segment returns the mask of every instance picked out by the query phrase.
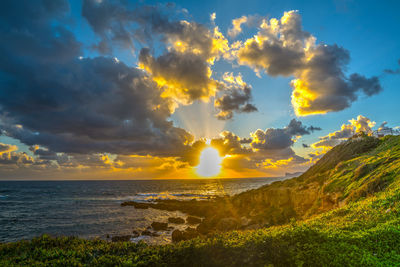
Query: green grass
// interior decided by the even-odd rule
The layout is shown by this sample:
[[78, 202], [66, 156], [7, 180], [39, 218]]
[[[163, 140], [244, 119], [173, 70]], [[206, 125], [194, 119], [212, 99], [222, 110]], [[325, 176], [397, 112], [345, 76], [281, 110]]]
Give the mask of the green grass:
[[288, 224], [251, 231], [237, 231], [215, 234], [206, 238], [198, 238], [176, 244], [160, 246], [149, 246], [143, 243], [136, 244], [127, 242], [114, 243], [98, 240], [91, 241], [70, 237], [53, 238], [46, 235], [29, 241], [22, 241], [0, 245], [0, 266], [24, 266], [29, 265], [46, 266], [212, 266], [400, 266], [400, 181], [399, 177], [400, 165], [400, 137], [386, 137], [372, 147], [353, 150], [354, 144], [346, 145], [345, 150], [352, 156], [342, 155], [340, 162], [336, 158], [339, 149], [329, 155], [319, 167], [319, 172], [311, 170], [311, 174], [290, 181], [295, 185], [317, 176], [323, 176], [323, 192], [343, 192], [343, 199], [347, 199], [342, 207], [299, 221], [292, 220]]

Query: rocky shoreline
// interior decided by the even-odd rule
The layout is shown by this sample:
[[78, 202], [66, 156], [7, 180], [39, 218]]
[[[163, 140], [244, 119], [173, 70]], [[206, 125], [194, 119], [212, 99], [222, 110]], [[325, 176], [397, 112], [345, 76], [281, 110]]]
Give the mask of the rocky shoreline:
[[[187, 218], [177, 217], [169, 217], [167, 222], [160, 222], [154, 221], [146, 230], [142, 231], [134, 230], [132, 235], [116, 236], [110, 239], [114, 242], [126, 241], [139, 236], [158, 236], [158, 231], [171, 231], [171, 238], [173, 242], [177, 242], [194, 238], [208, 235], [218, 231], [223, 232], [233, 230], [243, 230], [260, 228], [261, 226], [252, 221], [245, 216], [239, 217], [235, 214], [224, 209], [222, 213], [220, 207], [227, 207], [227, 202], [232, 202], [230, 197], [225, 196], [209, 200], [192, 200], [188, 201], [178, 200], [159, 200], [151, 202], [140, 202], [130, 201], [121, 203], [121, 206], [132, 206], [136, 209], [149, 209], [149, 208], [168, 211], [180, 211], [187, 215]], [[186, 229], [175, 229], [174, 225], [186, 225]]]

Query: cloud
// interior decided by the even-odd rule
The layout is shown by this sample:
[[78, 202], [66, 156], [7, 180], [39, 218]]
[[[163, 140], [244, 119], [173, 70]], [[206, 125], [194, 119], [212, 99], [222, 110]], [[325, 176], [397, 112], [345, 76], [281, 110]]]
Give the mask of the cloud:
[[300, 136], [310, 134], [311, 129], [318, 129], [318, 127], [305, 126], [294, 118], [285, 128], [269, 128], [264, 131], [259, 129], [250, 134], [251, 138], [241, 138], [230, 132], [226, 131], [222, 133], [220, 138], [211, 139], [211, 145], [220, 151], [221, 156], [225, 156], [222, 165], [224, 169], [233, 170], [237, 172], [242, 172], [257, 171], [263, 173], [270, 173], [273, 169], [276, 175], [283, 167], [293, 170], [297, 168], [304, 169], [309, 162], [309, 160], [297, 155], [292, 148], [293, 144]]
[[[174, 4], [158, 4], [153, 6], [149, 5], [139, 5], [136, 3], [131, 3], [121, 0], [108, 1], [84, 0], [82, 6], [82, 15], [87, 21], [96, 35], [100, 37], [100, 41], [92, 46], [102, 54], [112, 54], [115, 47], [121, 47], [131, 51], [135, 50], [137, 46], [145, 44], [152, 46], [155, 40], [154, 35], [167, 33], [172, 35], [182, 30], [182, 26], [179, 21], [169, 19], [176, 17], [177, 13]], [[181, 10], [178, 11], [182, 14], [186, 14]]]
[[5, 164], [8, 168], [10, 168], [14, 169], [18, 166], [22, 166], [35, 163], [35, 159], [24, 152], [17, 152], [18, 148], [17, 146], [8, 144], [0, 143], [0, 166], [4, 167]]
[[[1, 2], [0, 10], [0, 133], [20, 141], [29, 147], [29, 151], [21, 153], [16, 146], [0, 143], [0, 165], [22, 170], [80, 171], [131, 172], [158, 176], [190, 169], [198, 164], [200, 152], [207, 146], [206, 140], [195, 140], [191, 133], [174, 125], [170, 118], [178, 105], [188, 105], [198, 100], [213, 101], [219, 119], [231, 119], [234, 113], [254, 112], [258, 109], [251, 103], [252, 86], [244, 82], [241, 74], [226, 73], [221, 77], [213, 77], [212, 68], [220, 58], [230, 60], [235, 55], [240, 63], [273, 76], [293, 76], [293, 102], [299, 115], [339, 110], [351, 104], [361, 91], [369, 97], [381, 90], [378, 79], [354, 74], [347, 76], [343, 72], [349, 59], [348, 51], [335, 45], [316, 44], [313, 36], [302, 30], [300, 14], [288, 11], [280, 20], [272, 19], [267, 21], [257, 16], [246, 16], [233, 21], [233, 27], [228, 34], [234, 39], [241, 31], [244, 24], [248, 27], [260, 25], [257, 35], [243, 43], [239, 41], [231, 45], [215, 24], [213, 15], [209, 26], [189, 20], [186, 10], [176, 8], [173, 4], [149, 6], [123, 1], [83, 0], [82, 15], [97, 36], [90, 45], [104, 56], [83, 57], [88, 45], [80, 42], [73, 33], [69, 1], [45, 1]], [[321, 129], [313, 126], [306, 126], [294, 119], [284, 128], [257, 130], [244, 139], [227, 130], [211, 140], [211, 145], [219, 150], [225, 165], [238, 171], [239, 165], [247, 170], [261, 170], [305, 166], [308, 160], [295, 154], [292, 146], [300, 137]], [[114, 48], [122, 48], [127, 52], [138, 53], [138, 67], [128, 65], [114, 58]], [[354, 132], [371, 127], [370, 122], [359, 118], [350, 124]]]
[[263, 71], [272, 76], [294, 76], [291, 85], [293, 89], [292, 96], [292, 104], [297, 116], [304, 116], [314, 114], [323, 114], [329, 112], [342, 110], [350, 106], [357, 98], [360, 91], [369, 96], [379, 93], [382, 89], [377, 77], [367, 78], [359, 74], [355, 73], [347, 77], [344, 72], [350, 59], [349, 52], [343, 48], [336, 45], [316, 44], [316, 38], [302, 29], [301, 18], [297, 11], [285, 12], [280, 20], [273, 18], [268, 21], [264, 19], [260, 24], [258, 34], [247, 40], [239, 47], [235, 53], [240, 64], [251, 66], [257, 72]]
[[[251, 92], [251, 86], [241, 86], [236, 88], [212, 77], [212, 67], [216, 61], [222, 58], [231, 58], [229, 42], [215, 25], [212, 18], [212, 29], [202, 24], [179, 18], [179, 10], [172, 5], [140, 6], [128, 5], [118, 1], [105, 3], [89, 0], [84, 2], [83, 9], [83, 15], [102, 40], [97, 46], [106, 48], [115, 43], [124, 43], [129, 47], [133, 47], [135, 42], [139, 45], [145, 47], [140, 50], [138, 63], [140, 68], [146, 71], [162, 90], [162, 97], [169, 97], [175, 101], [175, 108], [179, 105], [189, 105], [198, 100], [207, 101], [214, 96], [218, 98], [215, 103], [220, 112], [217, 117], [224, 120], [233, 118], [233, 112], [251, 112], [256, 111], [255, 106], [249, 103]], [[249, 17], [248, 24], [256, 18]], [[160, 54], [156, 54], [154, 50], [164, 51]], [[158, 49], [153, 49], [155, 43]], [[109, 48], [107, 53], [113, 52]]]
[[232, 29], [231, 27], [228, 31], [228, 36], [232, 37], [230, 38], [234, 38], [239, 34], [240, 34], [242, 30], [241, 28], [242, 24], [246, 23], [248, 20], [249, 19], [245, 16], [242, 16], [242, 17], [232, 20]]
[[382, 90], [377, 77], [367, 78], [358, 74], [353, 74], [347, 79], [342, 71], [349, 60], [349, 55], [347, 51], [336, 45], [329, 46], [325, 45], [319, 45], [313, 48], [309, 59], [306, 64], [304, 69], [299, 70], [295, 76], [299, 77], [290, 83], [294, 89], [292, 95], [292, 104], [297, 115], [323, 114], [332, 111], [340, 111], [350, 106], [357, 98], [357, 93], [361, 90], [368, 96], [378, 93]]
[[311, 126], [309, 127], [304, 126], [301, 122], [293, 118], [288, 125], [284, 128], [269, 128], [264, 131], [259, 129], [253, 133], [251, 135], [253, 139], [251, 145], [254, 149], [269, 150], [285, 149], [288, 148], [294, 144], [296, 136], [300, 136], [310, 134], [311, 128], [313, 132], [316, 129], [320, 130], [320, 128]]
[[[160, 88], [139, 70], [132, 68], [108, 58], [95, 58], [91, 59], [73, 60], [66, 64], [56, 66], [52, 65], [34, 66], [21, 65], [19, 73], [9, 73], [13, 81], [3, 83], [0, 97], [2, 120], [2, 128], [5, 134], [18, 139], [28, 145], [41, 145], [58, 152], [85, 153], [95, 152], [124, 153], [160, 153], [179, 150], [185, 142], [190, 142], [192, 138], [190, 134], [179, 128], [173, 127], [168, 118], [171, 113], [171, 99], [160, 97]], [[14, 127], [15, 123], [23, 127]], [[14, 81], [18, 81], [17, 86]]]
[[19, 148], [17, 146], [13, 145], [6, 144], [2, 143], [0, 143], [0, 154], [8, 153], [10, 152], [15, 151]]
[[134, 41], [130, 32], [129, 20], [135, 15], [131, 12], [122, 3], [122, 1], [106, 1], [84, 0], [82, 4], [82, 15], [89, 23], [95, 33], [101, 36], [101, 41], [92, 47], [95, 48], [100, 52], [104, 54], [111, 54], [113, 45], [115, 43], [126, 48], [134, 49]]
[[[205, 147], [210, 146], [218, 150], [220, 155], [223, 159], [222, 165], [224, 173], [242, 173], [251, 174], [257, 176], [268, 174], [273, 170], [274, 175], [278, 175], [284, 168], [292, 170], [304, 170], [308, 165], [310, 161], [296, 154], [292, 147], [295, 141], [303, 135], [309, 134], [313, 131], [320, 130], [320, 127], [308, 126], [303, 125], [300, 121], [293, 119], [285, 128], [271, 128], [264, 130], [258, 130], [250, 134], [250, 138], [242, 138], [231, 132], [227, 131], [221, 132], [220, 136], [209, 140], [209, 143], [204, 140], [199, 140], [193, 143], [183, 156], [178, 159], [183, 162], [187, 162], [189, 166], [196, 166], [199, 162], [199, 156], [201, 152]], [[282, 167], [279, 170], [278, 166]]]
[[356, 118], [358, 119], [353, 119], [349, 120], [349, 121], [354, 128], [356, 133], [363, 132], [370, 135], [371, 133], [372, 135], [372, 127], [374, 127], [376, 123], [368, 118], [361, 115], [360, 115]]
[[220, 134], [220, 138], [215, 138], [211, 140], [211, 146], [217, 148], [221, 156], [232, 155], [239, 155], [248, 154], [252, 152], [251, 148], [242, 145], [248, 141], [245, 139], [243, 140], [239, 137], [233, 133], [228, 131], [224, 131]]
[[377, 131], [378, 133], [385, 134], [400, 134], [400, 130], [398, 126], [393, 128], [388, 126], [387, 127], [388, 122], [384, 121], [379, 127]]
[[[161, 88], [147, 75], [141, 70], [110, 58], [103, 57], [87, 58], [79, 58], [81, 45], [67, 28], [53, 27], [53, 20], [57, 19], [67, 11], [62, 1], [48, 5], [46, 1], [39, 5], [28, 0], [27, 6], [22, 9], [11, 7], [5, 8], [14, 16], [2, 16], [0, 31], [3, 41], [0, 45], [0, 70], [2, 75], [0, 97], [0, 128], [3, 134], [14, 138], [30, 146], [39, 145], [55, 152], [78, 153], [154, 154], [161, 155], [178, 154], [193, 138], [189, 133], [180, 128], [174, 127], [169, 118], [173, 109], [173, 102], [170, 98], [161, 96]], [[16, 21], [13, 17], [21, 17], [21, 21]]]
[[17, 165], [21, 165], [34, 164], [35, 162], [34, 158], [30, 157], [29, 155], [24, 152], [7, 152], [9, 153], [4, 153], [0, 154], [0, 165], [15, 165], [12, 167], [15, 167]]
[[311, 145], [314, 148], [323, 148], [325, 151], [337, 145], [341, 142], [351, 137], [355, 134], [361, 132], [368, 134], [372, 134], [372, 128], [376, 124], [368, 118], [360, 115], [356, 118], [358, 119], [353, 119], [349, 120], [350, 124], [342, 124], [341, 129], [325, 136], [319, 138], [319, 141]]
[[224, 81], [223, 86], [223, 95], [214, 101], [214, 106], [221, 111], [217, 115], [217, 119], [224, 120], [231, 119], [233, 116], [233, 112], [235, 111], [243, 113], [248, 113], [257, 111], [257, 108], [253, 104], [249, 103], [251, 100], [251, 88], [247, 83], [243, 82], [241, 74], [235, 77], [232, 73], [225, 73], [223, 76]]
[[[395, 70], [389, 69], [385, 69], [384, 72], [388, 74], [400, 74], [400, 68], [399, 68]], [[400, 66], [400, 60], [399, 58], [398, 63]]]
[[250, 15], [248, 16], [244, 16], [232, 20], [232, 26], [228, 31], [228, 36], [232, 38], [236, 38], [242, 31], [242, 25], [246, 25], [249, 27], [257, 27], [261, 22], [263, 18], [261, 16], [255, 15]]
[[217, 84], [217, 82], [211, 78], [211, 70], [206, 61], [197, 55], [190, 53], [184, 53], [170, 52], [157, 58], [151, 57], [149, 49], [142, 49], [139, 57], [140, 63], [140, 67], [147, 71], [158, 85], [164, 88], [163, 95], [165, 97], [170, 97], [184, 104], [191, 104], [194, 100], [203, 99], [208, 100], [209, 97], [215, 95]]
[[139, 66], [148, 72], [157, 84], [163, 88], [163, 96], [173, 97], [180, 104], [186, 105], [191, 103], [196, 100], [203, 100], [207, 102], [210, 97], [215, 96], [217, 89], [221, 87], [220, 83], [211, 77], [212, 73], [211, 68], [215, 61], [221, 57], [229, 48], [228, 42], [225, 38], [219, 31], [217, 27], [212, 31], [200, 24], [193, 22], [182, 21], [177, 22], [178, 27], [173, 30], [167, 28], [162, 32], [158, 31], [162, 36], [167, 47], [167, 51], [158, 57], [154, 57], [147, 48], [142, 49], [139, 56]]

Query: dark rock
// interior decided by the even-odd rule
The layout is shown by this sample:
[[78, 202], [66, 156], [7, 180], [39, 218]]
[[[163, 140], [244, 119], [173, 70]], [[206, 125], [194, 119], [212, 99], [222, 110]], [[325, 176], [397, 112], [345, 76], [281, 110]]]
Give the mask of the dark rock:
[[121, 203], [121, 206], [134, 206], [136, 210], [137, 209], [147, 209], [151, 206], [147, 203], [143, 203], [131, 201], [127, 201], [129, 202], [125, 202]]
[[196, 231], [196, 229], [188, 227], [184, 231], [178, 230], [174, 230], [172, 233], [172, 241], [175, 242], [179, 242], [179, 241], [192, 239], [197, 237], [201, 235]]
[[153, 222], [151, 225], [154, 230], [159, 231], [164, 230], [168, 230], [168, 223], [157, 222]]
[[186, 220], [187, 223], [190, 224], [198, 224], [202, 222], [202, 219], [197, 217], [192, 216], [188, 216]]
[[110, 237], [109, 233], [108, 235], [107, 233], [106, 238], [109, 239]]
[[146, 236], [151, 236], [156, 237], [160, 235], [155, 232], [150, 231], [148, 230], [144, 230], [146, 231], [142, 231], [141, 235]]
[[140, 234], [138, 231], [134, 230], [133, 229], [132, 236], [134, 238], [135, 238], [139, 236]]
[[169, 217], [168, 220], [169, 223], [180, 224], [186, 223], [185, 222], [185, 220], [183, 218], [177, 217]]
[[187, 227], [183, 233], [184, 239], [186, 240], [195, 238], [199, 236], [200, 235], [196, 230], [196, 229], [188, 227], [188, 229]]
[[172, 233], [172, 241], [174, 242], [178, 242], [184, 240], [183, 232], [179, 230], [174, 230]]
[[206, 234], [213, 232], [215, 229], [220, 220], [222, 219], [220, 214], [217, 214], [212, 217], [207, 217], [198, 225], [197, 230], [200, 233], [205, 235]]
[[199, 224], [196, 229], [199, 233], [204, 234], [204, 235], [209, 233], [212, 230], [208, 227], [207, 223], [202, 222], [204, 223]]
[[125, 242], [130, 241], [131, 237], [131, 235], [123, 235], [119, 236], [113, 236], [111, 239], [112, 242]]
[[209, 214], [213, 214], [219, 208], [214, 204], [216, 203], [213, 199], [209, 201], [201, 201], [193, 200], [189, 201], [173, 200], [158, 200], [155, 202], [149, 202], [145, 203], [132, 201], [129, 201], [121, 203], [121, 206], [133, 206], [138, 209], [142, 208], [143, 209], [152, 208], [161, 210], [174, 211], [178, 211], [178, 210], [191, 215], [204, 217]]

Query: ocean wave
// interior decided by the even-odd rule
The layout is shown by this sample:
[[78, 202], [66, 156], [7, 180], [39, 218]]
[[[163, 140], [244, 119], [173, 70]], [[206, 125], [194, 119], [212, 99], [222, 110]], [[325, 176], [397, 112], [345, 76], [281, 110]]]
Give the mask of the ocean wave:
[[156, 196], [160, 193], [137, 193], [134, 195], [139, 196], [146, 196], [144, 197], [151, 196]]
[[163, 199], [164, 200], [170, 199], [181, 200], [202, 199], [207, 199], [212, 198], [216, 196], [216, 194], [193, 193], [181, 192], [172, 193], [168, 192], [161, 192], [157, 193], [153, 192], [148, 192], [144, 193], [136, 193], [135, 196], [135, 200], [142, 201], [151, 201]]

